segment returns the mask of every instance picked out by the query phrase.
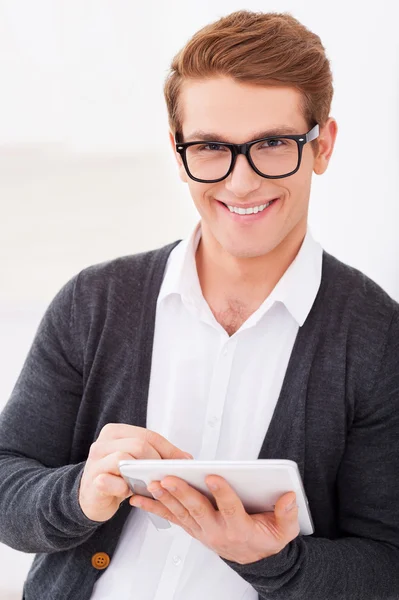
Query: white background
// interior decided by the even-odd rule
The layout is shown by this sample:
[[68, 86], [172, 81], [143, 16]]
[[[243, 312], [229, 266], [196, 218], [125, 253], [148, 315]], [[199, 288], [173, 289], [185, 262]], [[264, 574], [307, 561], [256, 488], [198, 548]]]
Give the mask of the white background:
[[[172, 57], [198, 28], [237, 9], [288, 11], [320, 36], [332, 63], [335, 93], [331, 114], [338, 120], [339, 132], [334, 154], [327, 173], [313, 180], [310, 214], [311, 231], [327, 251], [368, 274], [399, 301], [399, 214], [398, 179], [399, 51], [395, 0], [374, 2], [336, 2], [328, 6], [316, 0], [261, 2], [163, 0], [140, 3], [129, 0], [0, 0], [0, 366], [0, 410], [8, 399], [43, 312], [55, 293], [71, 276], [88, 265], [122, 255], [153, 248], [187, 235], [198, 219], [186, 186], [180, 182], [168, 142], [168, 128], [162, 88]], [[32, 558], [0, 545], [0, 598], [19, 592]]]

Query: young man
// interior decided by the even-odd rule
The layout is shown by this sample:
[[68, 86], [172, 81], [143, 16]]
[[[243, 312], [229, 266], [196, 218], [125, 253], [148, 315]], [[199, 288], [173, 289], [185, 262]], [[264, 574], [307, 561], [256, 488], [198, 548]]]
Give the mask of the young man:
[[[156, 251], [118, 259], [86, 269], [65, 285], [47, 310], [0, 424], [0, 540], [22, 551], [38, 553], [24, 587], [25, 600], [183, 599], [392, 600], [399, 596], [399, 512], [396, 477], [399, 467], [399, 305], [366, 276], [329, 255], [312, 239], [307, 222], [312, 173], [322, 174], [328, 166], [337, 133], [336, 122], [329, 115], [332, 92], [331, 72], [320, 39], [290, 16], [239, 11], [200, 30], [174, 60], [165, 88], [173, 146], [182, 180], [186, 182], [202, 220], [189, 239]], [[183, 481], [171, 476], [150, 486], [155, 500], [131, 495], [117, 468], [123, 458], [183, 458], [187, 454], [198, 459], [285, 458], [298, 462], [316, 528], [313, 536], [299, 536], [295, 496], [291, 491], [280, 498], [273, 514], [247, 515], [237, 495], [221, 477], [206, 478], [219, 509]], [[170, 529], [154, 528], [152, 513], [170, 521]]]

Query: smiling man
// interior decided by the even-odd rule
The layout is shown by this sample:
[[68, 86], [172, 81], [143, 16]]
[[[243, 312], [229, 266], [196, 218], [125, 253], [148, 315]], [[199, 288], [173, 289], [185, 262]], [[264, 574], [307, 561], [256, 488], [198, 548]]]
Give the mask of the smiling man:
[[[324, 173], [332, 152], [337, 130], [336, 121], [331, 118], [322, 123], [321, 135], [319, 123], [310, 128], [304, 113], [302, 93], [292, 87], [257, 85], [250, 81], [245, 83], [215, 73], [211, 79], [193, 80], [189, 78], [181, 85], [179, 103], [182, 125], [176, 136], [186, 143], [178, 144], [180, 176], [189, 186], [192, 197], [201, 217], [201, 239], [197, 249], [196, 261], [202, 292], [216, 318], [231, 335], [259, 308], [297, 255], [306, 234], [310, 189], [312, 172]], [[318, 139], [319, 152], [315, 155], [309, 141]], [[276, 135], [289, 137], [267, 138]], [[220, 142], [230, 142], [224, 147]]]
[[[320, 39], [289, 15], [239, 11], [199, 30], [175, 58], [165, 85], [172, 148], [182, 177], [202, 218], [188, 239], [151, 252], [121, 258], [82, 270], [61, 289], [44, 316], [10, 400], [0, 418], [0, 541], [23, 551], [38, 553], [24, 586], [24, 600], [131, 600], [221, 600], [395, 600], [399, 595], [399, 515], [397, 475], [399, 468], [399, 305], [369, 278], [323, 251], [307, 227], [312, 176], [326, 171], [337, 134], [337, 123], [329, 115], [333, 89], [330, 67]], [[278, 499], [274, 513], [248, 514], [227, 481], [210, 473], [206, 480], [216, 504], [181, 480], [170, 476], [149, 486], [153, 499], [131, 494], [119, 472], [118, 461], [126, 459], [194, 458], [212, 460], [289, 459], [298, 462], [316, 529], [312, 536], [299, 536], [298, 512], [293, 491]]]

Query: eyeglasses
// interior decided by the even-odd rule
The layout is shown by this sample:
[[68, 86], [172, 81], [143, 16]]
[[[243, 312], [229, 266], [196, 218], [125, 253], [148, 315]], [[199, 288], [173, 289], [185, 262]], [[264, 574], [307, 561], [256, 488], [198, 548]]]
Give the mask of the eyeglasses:
[[181, 155], [184, 166], [189, 177], [197, 182], [208, 183], [215, 183], [223, 180], [233, 171], [238, 154], [244, 154], [253, 170], [259, 175], [265, 178], [276, 179], [287, 177], [297, 172], [301, 163], [303, 146], [307, 143], [312, 141], [319, 136], [319, 127], [317, 123], [310, 131], [304, 134], [267, 137], [241, 144], [226, 143], [214, 141], [210, 142], [198, 141], [179, 143], [175, 140], [177, 152]]

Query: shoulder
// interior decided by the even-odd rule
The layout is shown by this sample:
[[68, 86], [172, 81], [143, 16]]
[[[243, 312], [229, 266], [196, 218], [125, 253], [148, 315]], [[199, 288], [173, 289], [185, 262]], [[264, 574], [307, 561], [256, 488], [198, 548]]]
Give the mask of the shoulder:
[[103, 321], [111, 315], [117, 317], [133, 310], [135, 306], [141, 309], [142, 302], [151, 297], [156, 299], [161, 285], [166, 264], [170, 253], [179, 242], [177, 241], [160, 248], [131, 255], [123, 256], [86, 267], [64, 284], [50, 304], [48, 311], [57, 314], [69, 315], [70, 322], [90, 323], [93, 319]]
[[120, 284], [124, 286], [131, 286], [138, 285], [147, 277], [149, 273], [156, 274], [162, 273], [165, 267], [169, 254], [179, 242], [177, 241], [160, 248], [131, 255], [122, 256], [117, 258], [92, 265], [83, 269], [74, 279], [82, 286], [88, 286], [91, 292], [97, 285], [101, 288], [113, 285]]
[[347, 314], [349, 318], [355, 321], [359, 321], [366, 330], [372, 330], [384, 324], [388, 325], [399, 317], [399, 303], [394, 299], [378, 284], [360, 270], [345, 263], [323, 250], [323, 262], [322, 281], [326, 289], [325, 300], [332, 304], [336, 303], [342, 312]]
[[177, 241], [157, 249], [130, 255], [124, 256], [89, 266], [76, 275], [74, 279], [76, 299], [84, 297], [92, 300], [96, 298], [111, 299], [117, 297], [121, 302], [125, 297], [130, 302], [146, 287], [152, 287], [155, 291], [160, 286], [167, 261], [170, 253], [179, 242]]
[[339, 339], [339, 344], [348, 372], [355, 372], [359, 389], [371, 390], [378, 380], [386, 363], [391, 372], [399, 372], [398, 365], [399, 345], [399, 303], [395, 300], [376, 282], [359, 270], [346, 264], [324, 251], [323, 256], [322, 294], [320, 300], [324, 305], [323, 318], [332, 332], [335, 340]]

